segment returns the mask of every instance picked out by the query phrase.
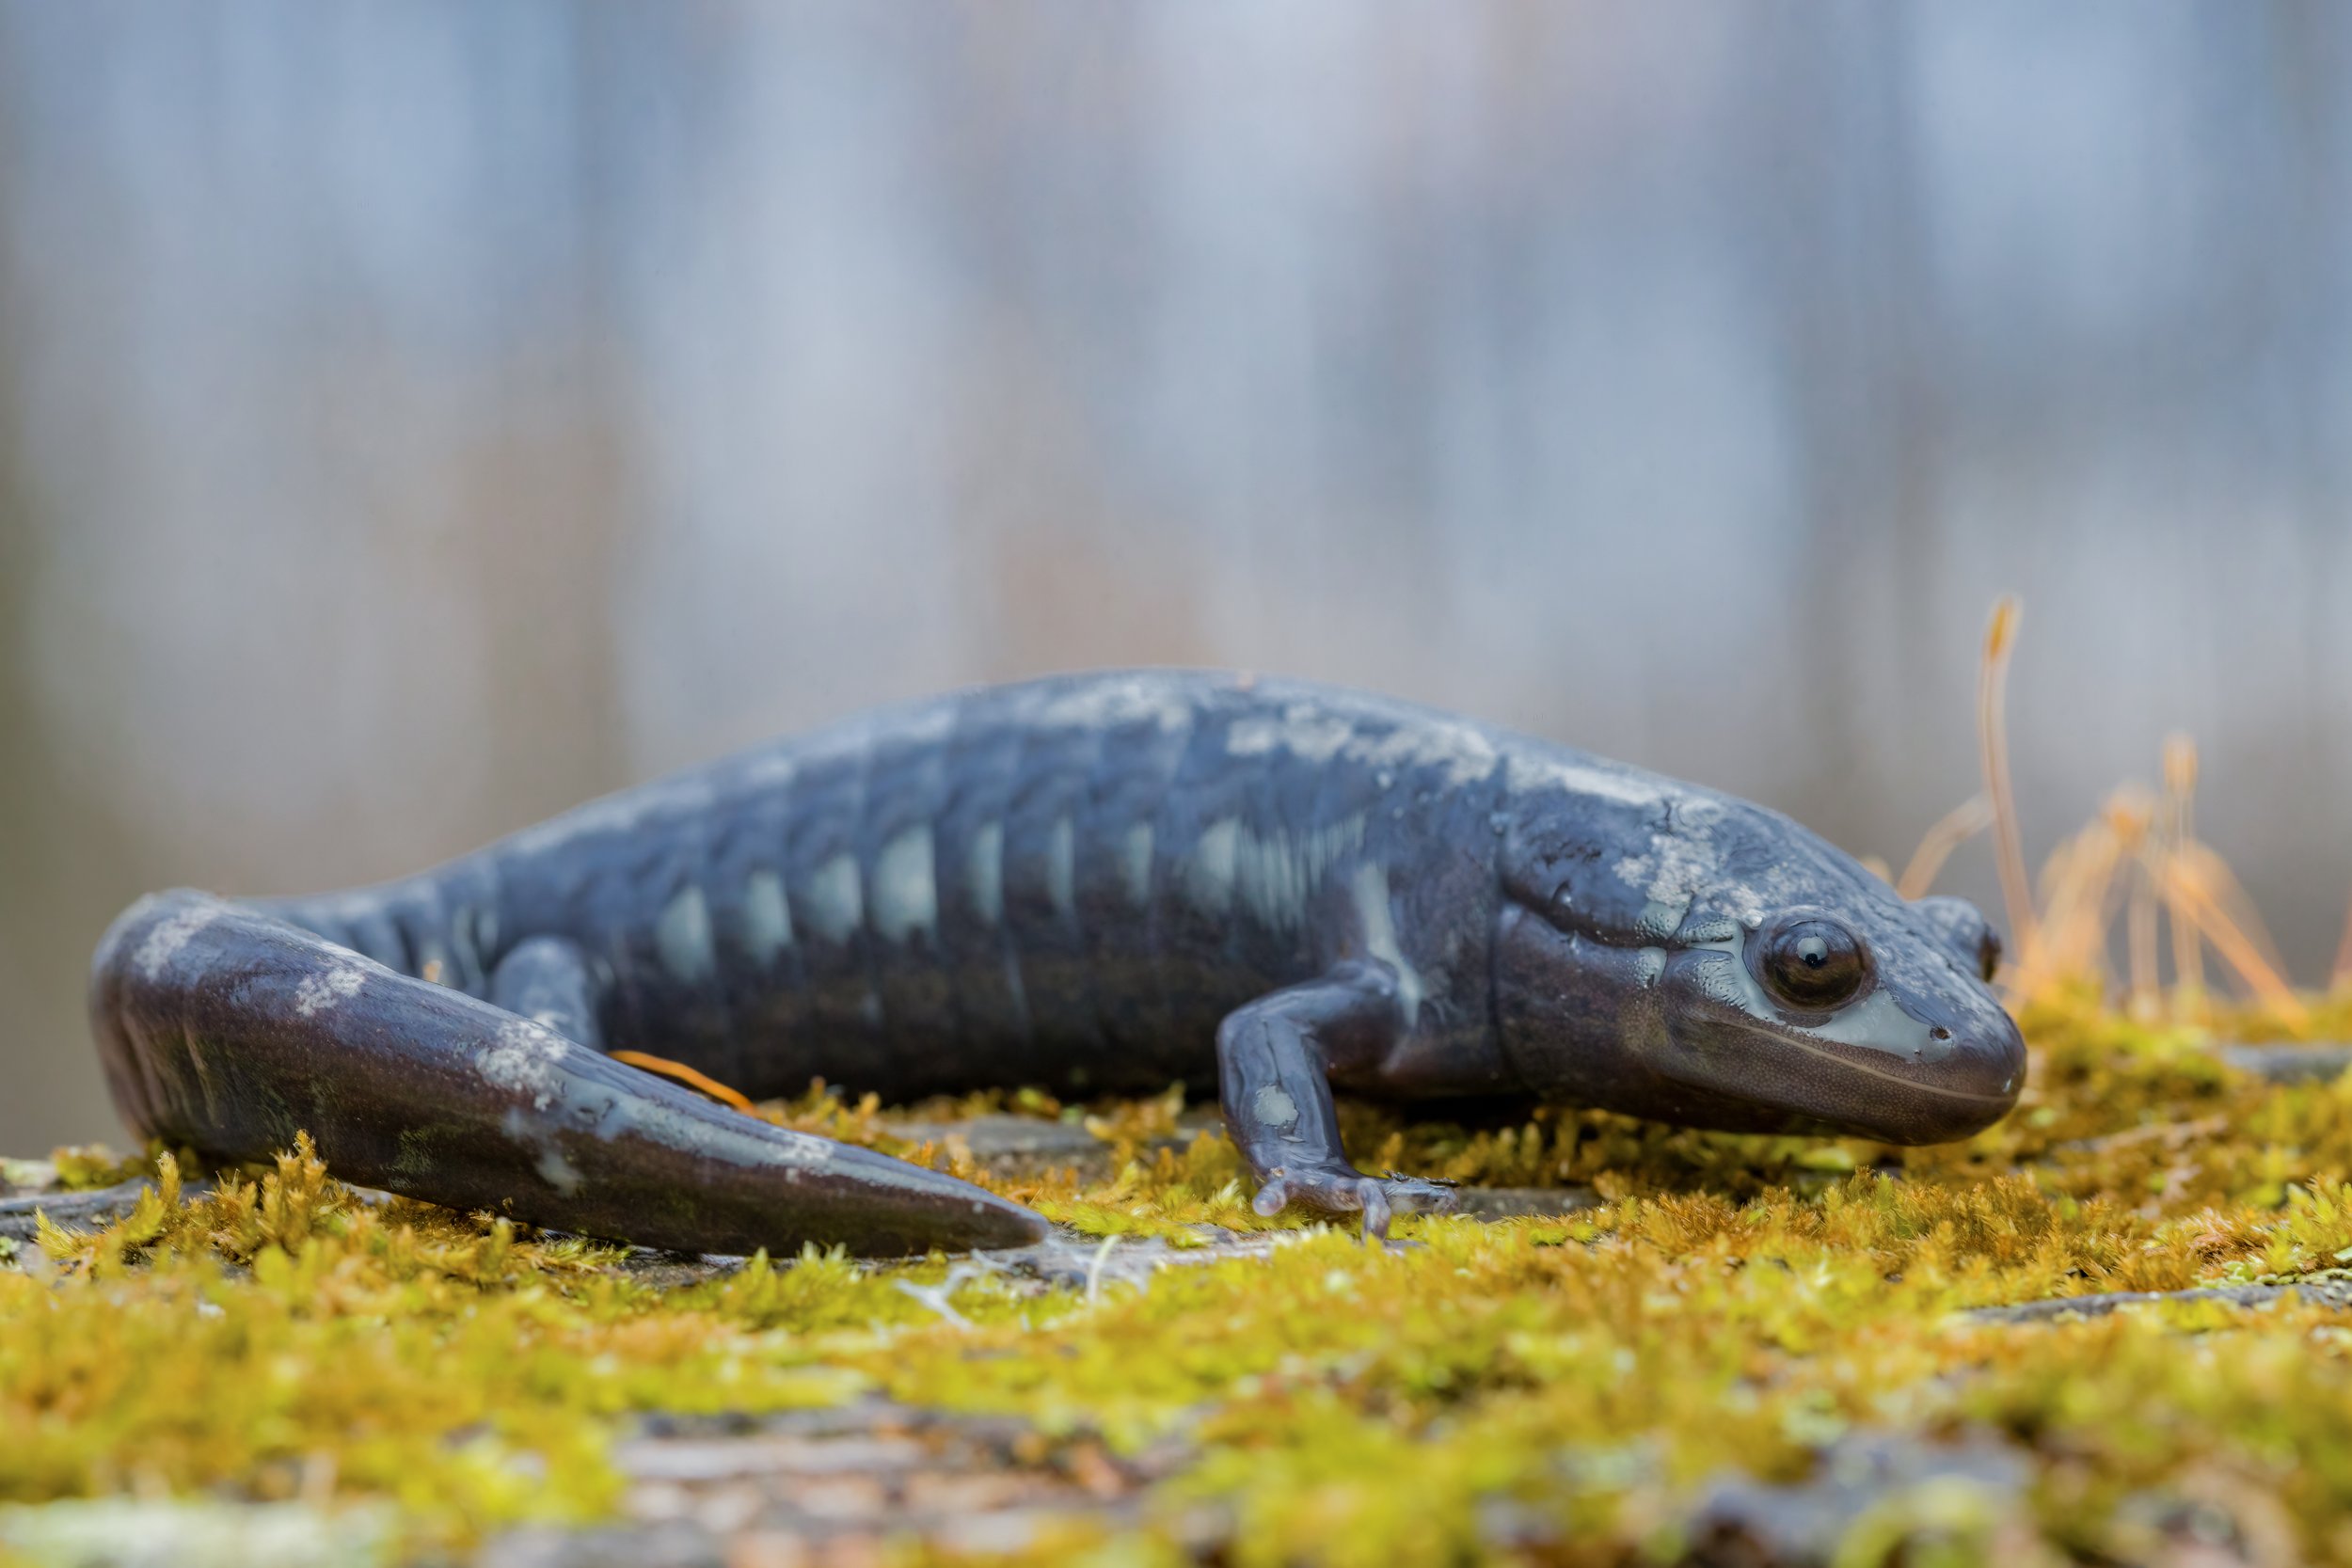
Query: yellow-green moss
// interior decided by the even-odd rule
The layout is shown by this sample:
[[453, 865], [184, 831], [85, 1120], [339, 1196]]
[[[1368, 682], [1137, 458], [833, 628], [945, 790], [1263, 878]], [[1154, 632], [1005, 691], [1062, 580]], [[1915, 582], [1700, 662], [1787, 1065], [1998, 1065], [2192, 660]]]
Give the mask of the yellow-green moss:
[[[1967, 1145], [1934, 1149], [1689, 1132], [1573, 1112], [1476, 1134], [1350, 1109], [1350, 1142], [1377, 1164], [1510, 1185], [1592, 1184], [1605, 1203], [1564, 1219], [1406, 1221], [1414, 1249], [1369, 1251], [1341, 1229], [1255, 1216], [1232, 1147], [1213, 1134], [1170, 1148], [1175, 1101], [1094, 1108], [1093, 1127], [1120, 1155], [1108, 1180], [992, 1178], [959, 1148], [908, 1146], [875, 1107], [816, 1095], [775, 1111], [785, 1120], [961, 1169], [1091, 1235], [1198, 1239], [1197, 1224], [1296, 1232], [1269, 1257], [1217, 1259], [1133, 1285], [1039, 1292], [933, 1260], [877, 1269], [814, 1255], [668, 1291], [624, 1274], [611, 1250], [405, 1202], [369, 1206], [334, 1185], [307, 1148], [191, 1200], [163, 1158], [164, 1195], [93, 1235], [50, 1229], [0, 1286], [0, 1500], [209, 1495], [393, 1507], [408, 1548], [460, 1544], [518, 1519], [594, 1520], [618, 1501], [608, 1445], [633, 1412], [787, 1410], [879, 1393], [917, 1406], [1020, 1415], [1048, 1433], [1087, 1428], [1125, 1449], [1178, 1438], [1197, 1457], [1156, 1492], [1129, 1561], [1202, 1498], [1232, 1510], [1241, 1564], [1469, 1560], [1498, 1549], [1478, 1523], [1499, 1502], [1565, 1528], [1579, 1560], [1672, 1551], [1695, 1487], [1721, 1471], [1792, 1480], [1841, 1432], [1987, 1433], [2028, 1457], [2039, 1479], [2014, 1518], [1979, 1517], [1979, 1497], [1936, 1526], [1960, 1553], [2145, 1556], [2135, 1495], [2219, 1496], [2305, 1559], [2352, 1561], [2352, 1318], [2294, 1304], [2261, 1312], [2195, 1304], [2027, 1328], [1964, 1318], [1959, 1309], [2060, 1295], [2312, 1275], [2352, 1263], [2352, 1082], [2275, 1087], [2229, 1069], [2202, 1034], [2136, 1026], [2074, 995], [2028, 1009], [2035, 1074], [2017, 1115]], [[1848, 1542], [1858, 1561], [1899, 1548], [1909, 1515], [1864, 1520]], [[1076, 1116], [1034, 1093], [953, 1107]], [[2352, 1027], [2341, 1001], [2305, 1029]]]

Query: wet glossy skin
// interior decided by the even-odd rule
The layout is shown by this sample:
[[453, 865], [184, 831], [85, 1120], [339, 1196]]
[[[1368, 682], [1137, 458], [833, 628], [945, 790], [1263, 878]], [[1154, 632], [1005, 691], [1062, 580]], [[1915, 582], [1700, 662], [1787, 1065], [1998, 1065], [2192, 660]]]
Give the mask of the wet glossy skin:
[[1912, 1143], [1964, 1136], [2005, 1112], [2022, 1081], [2023, 1044], [1983, 980], [1990, 937], [1974, 910], [1947, 899], [1913, 903], [1788, 818], [1739, 800], [1432, 711], [1327, 688], [1185, 672], [1061, 677], [888, 710], [594, 803], [411, 879], [344, 895], [233, 904], [185, 892], [141, 901], [110, 931], [94, 965], [93, 1023], [118, 1104], [134, 1128], [230, 1159], [264, 1156], [304, 1127], [350, 1179], [568, 1228], [715, 1252], [836, 1241], [871, 1253], [1012, 1243], [1042, 1234], [1037, 1216], [949, 1179], [749, 1119], [600, 1054], [625, 1046], [681, 1061], [756, 1096], [798, 1092], [812, 1077], [894, 1099], [994, 1085], [1039, 1084], [1067, 1094], [1216, 1085], [1268, 1212], [1291, 1202], [1385, 1227], [1391, 1211], [1445, 1206], [1438, 1185], [1357, 1173], [1339, 1147], [1329, 1086], [1418, 1101], [1463, 1096], [1563, 1100], [1708, 1126], [1829, 1126]]

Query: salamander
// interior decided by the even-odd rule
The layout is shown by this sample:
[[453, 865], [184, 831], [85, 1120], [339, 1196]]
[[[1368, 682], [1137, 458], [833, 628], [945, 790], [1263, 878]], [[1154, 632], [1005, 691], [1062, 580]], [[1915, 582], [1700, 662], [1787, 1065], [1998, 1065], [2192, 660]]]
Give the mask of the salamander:
[[1998, 1119], [2020, 1092], [2025, 1046], [1990, 984], [1999, 942], [1980, 913], [1957, 898], [1902, 899], [1879, 877], [1783, 815], [1734, 798], [1436, 710], [1321, 685], [1198, 672], [1143, 671], [1057, 676], [883, 709], [590, 803], [414, 877], [329, 895], [229, 900], [184, 889], [143, 898], [114, 922], [93, 958], [92, 1027], [115, 1104], [134, 1132], [226, 1162], [263, 1159], [306, 1129], [340, 1175], [374, 1187], [582, 1233], [719, 1254], [835, 1243], [869, 1255], [1026, 1244], [1046, 1233], [1037, 1213], [939, 1172], [762, 1121], [606, 1054], [625, 1047], [667, 1058], [760, 1098], [826, 1082], [892, 1100], [1034, 1084], [1066, 1096], [1214, 1088], [1267, 1215], [1293, 1205], [1386, 1233], [1393, 1214], [1449, 1208], [1445, 1183], [1357, 1170], [1341, 1145], [1333, 1088], [1424, 1105], [1460, 1100], [1568, 1102], [1700, 1127], [1841, 1131], [1904, 1144], [1959, 1139]]

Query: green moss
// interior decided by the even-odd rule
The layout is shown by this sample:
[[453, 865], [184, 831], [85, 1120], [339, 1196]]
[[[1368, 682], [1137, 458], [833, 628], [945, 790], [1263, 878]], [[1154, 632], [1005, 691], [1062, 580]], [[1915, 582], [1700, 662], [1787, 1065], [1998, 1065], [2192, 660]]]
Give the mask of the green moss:
[[[2020, 1113], [1969, 1144], [1939, 1149], [1689, 1132], [1575, 1112], [1482, 1132], [1349, 1110], [1351, 1142], [1376, 1163], [1504, 1185], [1592, 1184], [1607, 1201], [1564, 1219], [1406, 1221], [1412, 1249], [1367, 1250], [1343, 1230], [1251, 1212], [1244, 1170], [1221, 1136], [1168, 1145], [1180, 1106], [1172, 1098], [1095, 1109], [1091, 1125], [1117, 1151], [1111, 1175], [995, 1178], [959, 1149], [908, 1145], [876, 1106], [817, 1094], [774, 1111], [781, 1119], [964, 1171], [1092, 1236], [1200, 1240], [1197, 1226], [1292, 1232], [1269, 1256], [1216, 1258], [1136, 1285], [1046, 1290], [931, 1260], [880, 1268], [813, 1255], [668, 1291], [617, 1269], [618, 1251], [403, 1201], [372, 1207], [334, 1184], [307, 1148], [191, 1199], [161, 1158], [162, 1194], [97, 1233], [46, 1228], [0, 1288], [0, 1500], [220, 1496], [390, 1511], [401, 1551], [460, 1545], [509, 1522], [602, 1518], [620, 1497], [609, 1448], [635, 1412], [782, 1411], [880, 1394], [918, 1406], [1020, 1416], [1048, 1434], [1087, 1430], [1129, 1451], [1175, 1441], [1192, 1457], [1155, 1491], [1120, 1561], [1165, 1555], [1184, 1511], [1205, 1500], [1232, 1513], [1237, 1563], [1363, 1563], [1509, 1555], [1482, 1523], [1500, 1506], [1546, 1524], [1595, 1562], [1674, 1549], [1696, 1489], [1724, 1471], [1795, 1481], [1842, 1433], [1989, 1433], [2028, 1461], [2037, 1482], [2007, 1513], [1981, 1495], [1931, 1493], [1852, 1527], [1851, 1560], [1883, 1561], [1931, 1535], [1950, 1561], [2031, 1544], [2062, 1554], [2145, 1559], [2148, 1495], [2213, 1499], [2307, 1560], [2352, 1560], [2352, 1318], [2296, 1304], [2260, 1312], [2198, 1304], [2026, 1328], [1961, 1316], [1961, 1309], [2068, 1294], [2323, 1275], [2352, 1263], [2352, 1082], [2276, 1087], [2230, 1070], [2201, 1033], [2143, 1028], [2063, 993], [2027, 1010], [2035, 1073]], [[1062, 1117], [1073, 1112], [1035, 1094], [953, 1106]], [[2340, 1003], [2306, 1029], [2352, 1025]]]

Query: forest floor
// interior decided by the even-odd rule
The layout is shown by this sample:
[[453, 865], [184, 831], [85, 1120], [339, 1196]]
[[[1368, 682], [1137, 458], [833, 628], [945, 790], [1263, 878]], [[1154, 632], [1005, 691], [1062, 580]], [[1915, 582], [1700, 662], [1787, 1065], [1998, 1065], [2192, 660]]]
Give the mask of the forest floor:
[[2352, 1052], [2313, 1042], [2352, 1038], [2352, 997], [2312, 1006], [2289, 1028], [2249, 1014], [2158, 1027], [2058, 989], [2025, 1011], [2034, 1068], [2018, 1111], [1970, 1143], [1938, 1148], [1692, 1132], [1574, 1111], [1479, 1132], [1349, 1109], [1359, 1164], [1464, 1180], [1464, 1215], [1399, 1222], [1400, 1245], [1367, 1249], [1349, 1229], [1254, 1215], [1245, 1171], [1210, 1117], [1171, 1099], [1076, 1108], [1026, 1093], [885, 1113], [818, 1092], [768, 1115], [966, 1174], [1054, 1217], [1058, 1238], [1023, 1252], [876, 1265], [832, 1257], [712, 1259], [628, 1250], [343, 1188], [303, 1148], [265, 1171], [184, 1174], [176, 1164], [73, 1150], [0, 1169], [0, 1563], [837, 1564], [948, 1560], [1356, 1564], [1461, 1561], [1802, 1563], [2352, 1562]]

